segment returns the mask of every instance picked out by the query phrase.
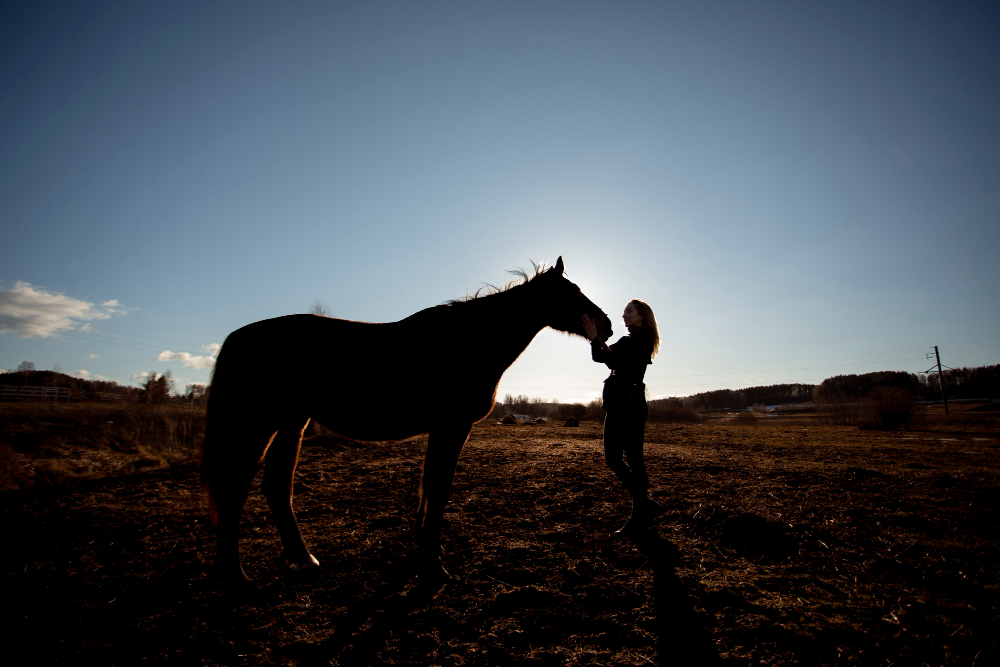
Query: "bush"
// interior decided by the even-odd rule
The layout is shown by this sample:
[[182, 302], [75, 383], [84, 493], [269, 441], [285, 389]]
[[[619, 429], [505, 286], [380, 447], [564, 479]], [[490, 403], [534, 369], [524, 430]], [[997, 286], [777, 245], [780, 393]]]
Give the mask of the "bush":
[[819, 412], [822, 416], [824, 422], [830, 425], [851, 426], [858, 425], [859, 417], [859, 409], [858, 404], [848, 403], [836, 403], [828, 405], [819, 406]]
[[894, 430], [908, 423], [912, 417], [915, 401], [914, 396], [911, 392], [899, 387], [889, 386], [878, 386], [860, 403], [858, 417], [858, 424], [861, 428], [881, 430]]
[[699, 413], [692, 408], [670, 407], [652, 405], [649, 410], [649, 414], [648, 418], [650, 421], [672, 423], [680, 422], [687, 423], [702, 423], [702, 418]]
[[755, 413], [746, 411], [740, 411], [734, 418], [734, 423], [741, 425], [756, 425], [758, 419]]

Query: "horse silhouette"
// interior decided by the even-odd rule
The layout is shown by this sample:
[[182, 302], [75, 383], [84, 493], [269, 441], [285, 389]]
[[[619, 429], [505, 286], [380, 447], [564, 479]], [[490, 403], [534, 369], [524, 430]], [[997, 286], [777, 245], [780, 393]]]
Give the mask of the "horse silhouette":
[[[201, 473], [217, 530], [217, 569], [224, 582], [239, 583], [249, 581], [240, 561], [239, 528], [241, 514], [258, 467], [264, 461], [262, 487], [291, 569], [298, 571], [319, 566], [302, 539], [292, 508], [292, 484], [303, 433], [312, 418], [341, 435], [358, 440], [393, 440], [428, 433], [416, 520], [418, 573], [423, 582], [441, 582], [449, 577], [441, 558], [441, 524], [458, 458], [473, 425], [491, 413], [501, 376], [545, 326], [584, 337], [581, 318], [584, 313], [596, 321], [603, 339], [612, 334], [610, 319], [566, 277], [561, 256], [551, 269], [539, 265], [519, 283], [485, 294], [432, 307], [395, 322], [369, 323], [311, 315], [292, 315], [255, 322], [230, 333], [221, 349], [212, 375]], [[258, 377], [261, 351], [292, 350], [298, 363], [284, 365], [271, 379], [278, 391], [260, 391]], [[449, 410], [425, 411], [418, 401], [402, 401], [387, 408], [391, 395], [410, 391], [448, 398]]]

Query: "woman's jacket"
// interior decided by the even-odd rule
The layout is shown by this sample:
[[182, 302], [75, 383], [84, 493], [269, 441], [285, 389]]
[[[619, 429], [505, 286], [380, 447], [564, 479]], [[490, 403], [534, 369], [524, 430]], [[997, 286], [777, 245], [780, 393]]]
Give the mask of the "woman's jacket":
[[603, 408], [610, 411], [627, 410], [646, 412], [644, 376], [647, 367], [651, 362], [653, 346], [652, 340], [646, 329], [639, 328], [630, 330], [630, 334], [621, 338], [615, 343], [606, 348], [602, 345], [592, 344], [592, 359], [596, 362], [605, 364], [612, 370], [611, 374], [605, 381], [603, 396]]

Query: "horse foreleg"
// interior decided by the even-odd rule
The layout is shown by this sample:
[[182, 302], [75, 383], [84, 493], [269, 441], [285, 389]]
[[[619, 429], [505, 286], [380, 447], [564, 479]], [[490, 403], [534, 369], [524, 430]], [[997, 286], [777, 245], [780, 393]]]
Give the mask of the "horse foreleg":
[[441, 534], [444, 508], [450, 492], [459, 455], [469, 435], [471, 426], [445, 430], [434, 430], [429, 435], [420, 488], [420, 500], [417, 514], [418, 550], [421, 577], [427, 580], [446, 580], [451, 577], [443, 565], [441, 555]]
[[284, 548], [284, 555], [292, 571], [299, 571], [317, 567], [320, 563], [309, 551], [301, 535], [292, 507], [293, 487], [294, 475], [303, 433], [309, 421], [301, 426], [282, 427], [273, 440], [267, 452], [261, 488], [270, 509]]

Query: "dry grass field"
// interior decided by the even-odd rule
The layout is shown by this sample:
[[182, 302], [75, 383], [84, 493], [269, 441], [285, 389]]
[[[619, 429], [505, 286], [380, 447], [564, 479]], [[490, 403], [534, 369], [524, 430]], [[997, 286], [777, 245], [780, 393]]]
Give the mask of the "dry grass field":
[[244, 564], [260, 587], [244, 598], [224, 594], [210, 570], [211, 537], [193, 461], [132, 472], [123, 464], [112, 477], [80, 476], [2, 492], [3, 592], [6, 614], [0, 651], [4, 662], [129, 665], [141, 662], [218, 665], [992, 665], [999, 664], [1000, 566], [1000, 412], [964, 405], [949, 417], [925, 410], [905, 430], [882, 432], [825, 424], [813, 416], [711, 419], [701, 424], [650, 424], [646, 448], [654, 495], [667, 509], [650, 534], [633, 543], [608, 537], [628, 516], [624, 494], [604, 466], [599, 425], [477, 425], [460, 462], [443, 536], [452, 583], [432, 594], [413, 586], [408, 559], [423, 439], [356, 446], [331, 436], [314, 436], [305, 445], [296, 486], [296, 507], [302, 529], [323, 567], [310, 577], [294, 576], [282, 565], [276, 532], [256, 490], [247, 507], [243, 527]]
[[102, 403], [0, 402], [0, 491], [85, 479], [115, 476], [140, 470], [160, 467], [192, 459], [198, 456], [204, 429], [204, 412], [176, 406], [117, 402]]

